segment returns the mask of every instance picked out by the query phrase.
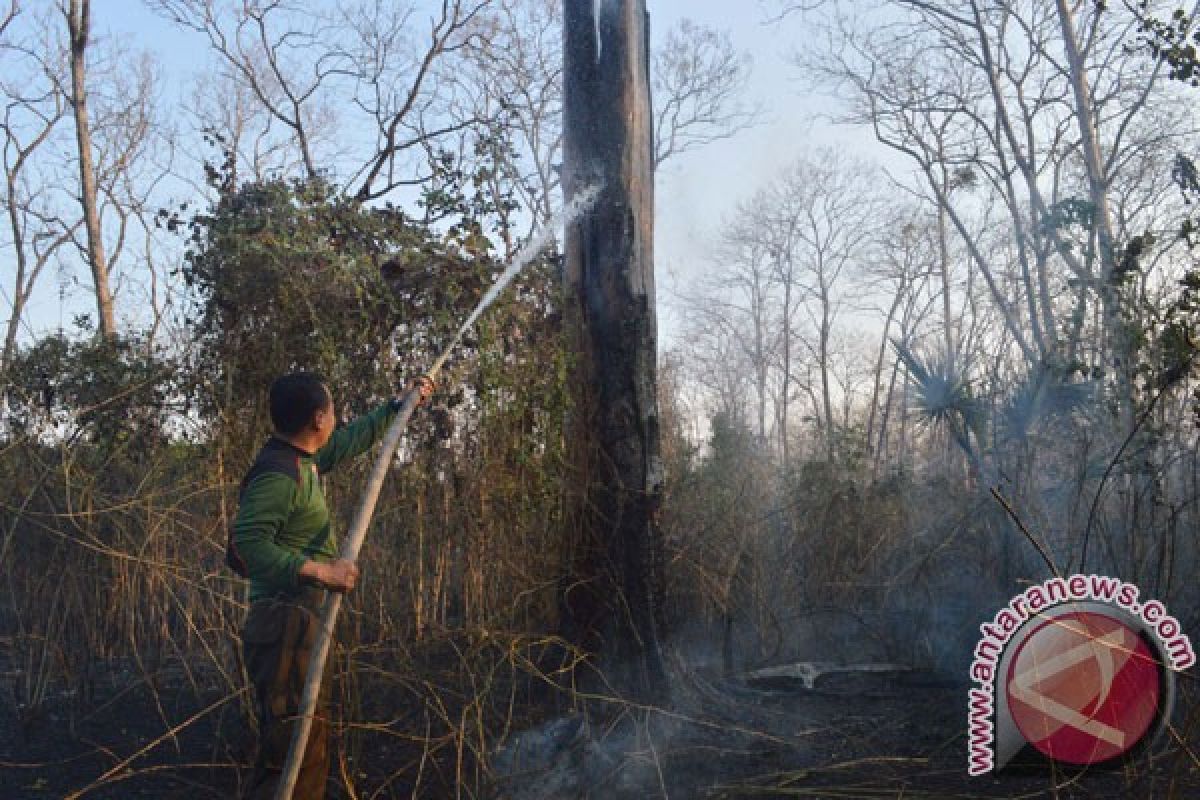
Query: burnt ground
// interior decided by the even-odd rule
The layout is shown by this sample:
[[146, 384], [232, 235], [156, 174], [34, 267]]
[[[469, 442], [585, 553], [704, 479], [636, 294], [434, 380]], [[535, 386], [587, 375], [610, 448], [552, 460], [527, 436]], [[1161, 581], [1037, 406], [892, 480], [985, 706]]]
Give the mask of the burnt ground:
[[597, 735], [571, 776], [564, 779], [562, 761], [534, 771], [509, 796], [516, 800], [561, 796], [597, 798], [621, 797], [724, 798], [796, 797], [813, 798], [1113, 798], [1200, 797], [1200, 764], [1178, 748], [1159, 747], [1136, 762], [1101, 768], [1066, 770], [1053, 768], [1031, 751], [1017, 759], [1023, 765], [993, 776], [970, 779], [966, 773], [966, 686], [940, 683], [915, 675], [899, 681], [846, 679], [817, 690], [749, 691], [743, 686], [692, 680], [680, 699], [699, 711], [665, 720], [660, 713], [652, 747], [643, 736], [631, 746], [628, 733], [619, 734], [616, 749], [628, 753], [623, 759], [604, 754], [605, 733]]
[[[1131, 765], [1063, 771], [1040, 763], [979, 779], [965, 776], [965, 688], [915, 679], [855, 685], [835, 682], [816, 691], [799, 688], [764, 690], [691, 676], [676, 689], [677, 712], [626, 711], [606, 724], [584, 722], [581, 716], [560, 717], [514, 738], [496, 763], [510, 775], [473, 796], [512, 798], [747, 798], [756, 797], [859, 798], [901, 797], [916, 798], [1109, 798], [1200, 797], [1200, 768], [1182, 748], [1163, 746]], [[235, 798], [249, 752], [249, 734], [235, 697], [168, 738], [163, 733], [224, 698], [223, 692], [160, 686], [156, 693], [132, 679], [125, 687], [112, 686], [84, 712], [66, 696], [54, 699], [37, 719], [21, 720], [10, 702], [0, 706], [0, 798], [60, 798], [91, 786], [87, 798]], [[396, 775], [409, 756], [395, 745], [396, 737], [369, 737], [361, 741], [356, 772], [360, 797], [410, 797], [414, 768]], [[441, 782], [424, 780], [423, 797], [452, 797], [452, 769]], [[375, 719], [403, 719], [394, 709], [363, 709]], [[154, 746], [119, 770], [112, 769], [157, 740]], [[434, 758], [423, 767], [426, 778], [441, 769]], [[330, 797], [347, 797], [331, 783]]]

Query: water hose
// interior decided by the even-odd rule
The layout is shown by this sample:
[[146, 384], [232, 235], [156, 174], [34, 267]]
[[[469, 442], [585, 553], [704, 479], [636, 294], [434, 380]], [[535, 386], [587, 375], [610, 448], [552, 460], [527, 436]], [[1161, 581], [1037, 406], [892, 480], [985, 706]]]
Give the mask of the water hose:
[[[288, 758], [278, 783], [275, 800], [291, 800], [299, 774], [312, 724], [334, 628], [343, 598], [342, 593], [330, 591], [320, 611], [320, 624], [312, 651], [290, 746]], [[361, 548], [394, 453], [411, 416], [421, 399], [420, 391], [415, 388], [409, 391], [386, 433], [366, 485], [358, 508], [339, 555], [340, 559], [355, 561]], [[486, 293], [451, 341], [424, 374], [434, 382], [446, 360], [468, 330], [520, 270], [537, 256], [550, 240], [555, 229], [594, 203], [598, 190], [593, 187], [578, 194], [556, 218], [542, 228], [515, 256], [500, 277]]]

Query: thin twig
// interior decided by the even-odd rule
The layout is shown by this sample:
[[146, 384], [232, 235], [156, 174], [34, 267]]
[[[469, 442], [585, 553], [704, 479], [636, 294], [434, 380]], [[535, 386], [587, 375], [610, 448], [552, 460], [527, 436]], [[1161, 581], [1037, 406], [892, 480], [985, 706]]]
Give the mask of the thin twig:
[[1138, 418], [1113, 458], [1106, 467], [1098, 485], [1090, 507], [1082, 539], [1079, 572], [1083, 572], [1086, 566], [1086, 560], [1089, 540], [1093, 525], [1095, 515], [1107, 480], [1116, 466], [1123, 458], [1126, 449], [1154, 410], [1159, 400], [1166, 392], [1170, 383], [1155, 394], [1148, 406]]
[[248, 691], [244, 687], [229, 694], [193, 715], [183, 722], [175, 726], [104, 773], [90, 784], [65, 796], [63, 800], [74, 800], [106, 784], [123, 778], [113, 778], [130, 764], [165, 741], [174, 737], [180, 732], [213, 711]]
[[1026, 537], [1039, 553], [1055, 577], [1063, 577], [1044, 544], [1038, 541], [1028, 529], [1007, 500], [996, 487], [992, 486], [989, 491], [1014, 522], [1022, 533]]

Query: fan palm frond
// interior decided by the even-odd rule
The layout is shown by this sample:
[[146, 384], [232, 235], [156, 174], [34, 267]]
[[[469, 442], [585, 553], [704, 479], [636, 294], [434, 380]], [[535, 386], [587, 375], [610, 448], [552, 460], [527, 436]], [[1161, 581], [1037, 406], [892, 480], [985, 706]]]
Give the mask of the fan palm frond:
[[1089, 406], [1094, 402], [1097, 388], [1094, 382], [1066, 382], [1062, 372], [1044, 364], [1039, 364], [1031, 370], [1010, 394], [1001, 411], [998, 423], [1000, 438], [1010, 441], [1023, 440], [1040, 426], [1050, 421], [1063, 418]]
[[894, 338], [892, 343], [900, 359], [908, 369], [916, 395], [911, 407], [924, 424], [948, 430], [965, 449], [970, 451], [968, 433], [980, 433], [982, 423], [981, 410], [972, 393], [965, 367], [943, 353], [923, 356], [916, 353], [910, 346]]

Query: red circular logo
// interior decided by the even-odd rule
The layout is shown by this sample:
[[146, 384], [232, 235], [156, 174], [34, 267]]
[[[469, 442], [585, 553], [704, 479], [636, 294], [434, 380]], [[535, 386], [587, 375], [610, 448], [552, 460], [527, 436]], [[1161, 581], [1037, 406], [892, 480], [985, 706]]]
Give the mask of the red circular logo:
[[1058, 761], [1082, 765], [1104, 761], [1125, 754], [1141, 740], [1157, 716], [1161, 682], [1157, 660], [1143, 638], [1125, 624], [1100, 612], [1069, 612], [1043, 622], [1021, 644], [1009, 666], [1006, 689], [1012, 719], [1024, 738], [1042, 753]]

